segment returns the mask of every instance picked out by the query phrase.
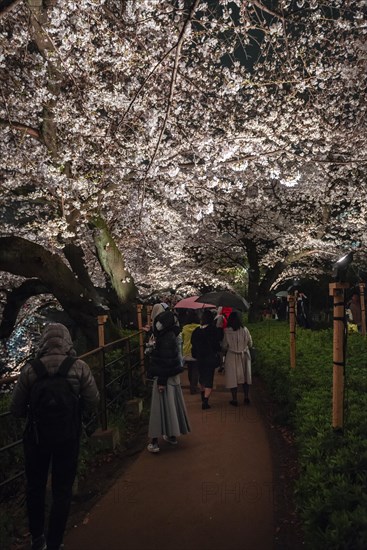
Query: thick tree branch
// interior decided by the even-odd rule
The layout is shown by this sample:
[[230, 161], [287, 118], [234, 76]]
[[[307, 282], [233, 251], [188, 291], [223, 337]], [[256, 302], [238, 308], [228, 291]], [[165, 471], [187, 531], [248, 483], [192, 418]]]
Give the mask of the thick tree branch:
[[8, 120], [0, 118], [0, 126], [3, 127], [11, 127], [11, 128], [21, 132], [24, 134], [28, 135], [33, 138], [40, 142], [44, 142], [43, 141], [40, 131], [34, 128], [29, 126], [12, 120]]
[[251, 3], [262, 11], [263, 11], [279, 19], [284, 20], [284, 17], [280, 14], [272, 10], [264, 5], [264, 4], [257, 0], [251, 0]]
[[96, 317], [98, 313], [99, 304], [94, 301], [85, 287], [78, 281], [73, 273], [58, 255], [54, 254], [34, 242], [28, 241], [21, 237], [0, 237], [0, 271], [4, 271], [25, 277], [39, 279], [40, 283], [44, 284], [60, 303], [69, 316], [74, 320], [92, 341], [96, 335]]
[[79, 246], [73, 243], [67, 243], [63, 249], [64, 256], [68, 261], [74, 273], [77, 277], [80, 284], [88, 290], [88, 292], [93, 298], [98, 303], [98, 294], [95, 288], [92, 283], [88, 272], [85, 266], [84, 257], [84, 252], [81, 246]]
[[30, 297], [42, 294], [50, 293], [49, 287], [41, 282], [37, 279], [31, 279], [22, 283], [19, 287], [15, 288], [11, 291], [6, 292], [6, 303], [4, 308], [2, 320], [0, 326], [0, 339], [7, 338], [10, 336], [16, 324], [17, 317], [20, 310], [24, 304]]
[[0, 0], [0, 18], [4, 15], [10, 10], [20, 3], [21, 0]]

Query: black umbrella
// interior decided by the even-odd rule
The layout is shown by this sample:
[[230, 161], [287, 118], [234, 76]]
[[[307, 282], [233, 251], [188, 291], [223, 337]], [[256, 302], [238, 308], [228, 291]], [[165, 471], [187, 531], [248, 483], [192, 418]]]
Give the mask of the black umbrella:
[[212, 292], [206, 293], [200, 296], [196, 301], [203, 303], [210, 303], [218, 306], [231, 307], [238, 310], [243, 311], [247, 311], [249, 308], [249, 303], [241, 296], [233, 292], [227, 291], [219, 291], [217, 292]]

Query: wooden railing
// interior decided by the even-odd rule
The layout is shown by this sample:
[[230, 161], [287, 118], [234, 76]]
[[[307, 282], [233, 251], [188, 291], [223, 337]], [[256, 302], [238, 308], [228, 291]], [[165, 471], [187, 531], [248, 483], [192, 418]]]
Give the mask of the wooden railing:
[[[111, 407], [118, 402], [123, 405], [125, 401], [133, 397], [135, 386], [145, 381], [144, 348], [144, 331], [140, 330], [131, 335], [101, 346], [80, 356], [90, 367], [95, 377], [100, 393], [100, 403], [98, 412], [84, 424], [87, 433], [91, 425], [99, 427], [103, 430], [108, 430], [108, 414]], [[2, 471], [0, 479], [0, 489], [18, 478], [24, 474], [24, 470], [16, 472]], [[8, 442], [0, 448], [0, 461], [3, 453], [13, 452], [15, 448], [22, 444], [22, 438], [15, 438]], [[10, 386], [16, 382], [17, 375], [0, 378], [0, 387]], [[14, 421], [10, 411], [0, 413], [0, 423], [5, 422], [10, 418]]]

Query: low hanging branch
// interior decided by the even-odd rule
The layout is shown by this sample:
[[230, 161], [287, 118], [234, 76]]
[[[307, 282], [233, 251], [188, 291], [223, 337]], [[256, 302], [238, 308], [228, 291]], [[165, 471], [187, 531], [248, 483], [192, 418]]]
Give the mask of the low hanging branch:
[[7, 120], [0, 118], [0, 126], [5, 127], [9, 127], [18, 131], [33, 138], [42, 143], [43, 143], [43, 140], [40, 131], [36, 129], [18, 122], [11, 120]]
[[46, 294], [50, 293], [49, 287], [41, 282], [37, 279], [30, 279], [23, 282], [20, 286], [15, 288], [11, 291], [6, 291], [6, 301], [0, 325], [0, 339], [7, 338], [10, 336], [13, 330], [16, 325], [18, 314], [24, 304], [30, 297], [42, 294]]
[[68, 314], [83, 330], [90, 340], [94, 338], [96, 331], [96, 319], [100, 304], [96, 303], [88, 291], [78, 280], [73, 273], [58, 255], [52, 253], [40, 245], [22, 238], [13, 236], [14, 237], [0, 237], [0, 271], [4, 271], [28, 278], [37, 278], [55, 297]]

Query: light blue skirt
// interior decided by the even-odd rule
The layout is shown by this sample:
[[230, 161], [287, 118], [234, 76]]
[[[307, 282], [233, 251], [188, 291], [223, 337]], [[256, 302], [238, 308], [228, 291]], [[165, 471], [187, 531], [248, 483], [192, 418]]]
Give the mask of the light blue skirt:
[[190, 425], [180, 383], [180, 375], [168, 379], [166, 389], [161, 393], [158, 391], [157, 378], [154, 379], [152, 395], [148, 434], [150, 438], [158, 438], [164, 435], [169, 437], [183, 435], [190, 432]]

